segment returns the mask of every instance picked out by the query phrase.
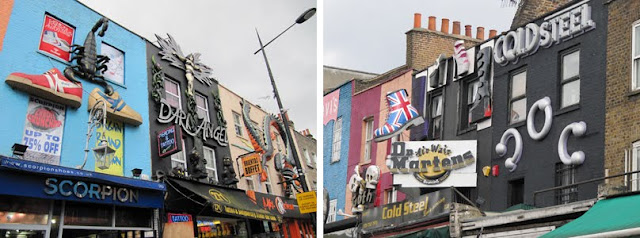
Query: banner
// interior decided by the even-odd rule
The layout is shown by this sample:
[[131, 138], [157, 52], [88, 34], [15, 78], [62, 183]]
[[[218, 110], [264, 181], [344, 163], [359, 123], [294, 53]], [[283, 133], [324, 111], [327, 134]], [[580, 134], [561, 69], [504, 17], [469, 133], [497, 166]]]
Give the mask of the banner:
[[340, 88], [328, 94], [323, 97], [323, 125], [326, 125], [329, 121], [334, 120], [337, 118], [337, 114], [339, 103]]
[[391, 151], [386, 162], [390, 172], [394, 174], [393, 179], [393, 184], [397, 184], [403, 187], [475, 187], [477, 183], [476, 162], [477, 152], [476, 154], [477, 141], [473, 140], [460, 140], [458, 141], [420, 141], [394, 142], [391, 147]]
[[407, 201], [393, 203], [365, 210], [362, 216], [362, 228], [364, 231], [391, 226], [400, 226], [406, 222], [414, 222], [422, 220], [426, 221], [431, 218], [435, 218], [441, 215], [448, 214], [450, 209], [453, 193], [452, 189], [449, 188], [419, 196], [418, 198]]
[[71, 54], [69, 52], [73, 43], [75, 28], [47, 14], [45, 14], [41, 36], [38, 49], [45, 54], [58, 58], [66, 62], [70, 61]]
[[38, 98], [30, 97], [28, 105], [22, 142], [29, 147], [24, 155], [23, 159], [31, 161], [55, 165], [59, 165], [65, 117], [65, 106]]
[[261, 158], [259, 153], [251, 153], [240, 157], [241, 158], [244, 172], [243, 176], [248, 177], [253, 175], [262, 173], [262, 171]]
[[[100, 124], [96, 128], [96, 142], [95, 147], [99, 144], [101, 139], [106, 139], [108, 145], [116, 151], [111, 161], [111, 164], [108, 169], [100, 169], [97, 163], [94, 171], [112, 175], [123, 176], [123, 166], [124, 160], [123, 156], [124, 152], [124, 143], [123, 138], [124, 130], [124, 126], [122, 122], [112, 121], [108, 119], [106, 121], [106, 126], [103, 128]], [[102, 134], [103, 130], [105, 138], [102, 138]]]

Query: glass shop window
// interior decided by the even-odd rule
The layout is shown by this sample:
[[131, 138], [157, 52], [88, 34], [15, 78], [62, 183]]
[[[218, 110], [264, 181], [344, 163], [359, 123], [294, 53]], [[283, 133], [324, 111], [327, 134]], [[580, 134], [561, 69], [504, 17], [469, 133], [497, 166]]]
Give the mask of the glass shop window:
[[509, 101], [510, 108], [509, 123], [511, 124], [526, 120], [526, 109], [527, 105], [526, 98], [526, 71], [522, 71], [512, 75], [510, 81], [510, 103]]
[[205, 121], [210, 122], [209, 111], [207, 98], [201, 95], [196, 93], [196, 98], [195, 96], [196, 101], [197, 113], [200, 118], [204, 118]]
[[94, 204], [87, 205], [87, 204], [72, 202], [66, 202], [65, 206], [65, 210], [64, 225], [91, 226], [112, 226], [113, 212], [113, 207], [108, 205]]
[[164, 85], [165, 93], [164, 97], [167, 103], [172, 106], [178, 109], [181, 109], [181, 100], [180, 87], [178, 83], [169, 79], [165, 78], [164, 81]]
[[431, 123], [430, 128], [429, 135], [431, 139], [440, 139], [442, 131], [442, 127], [443, 107], [443, 99], [442, 94], [432, 96], [431, 101], [430, 119]]
[[580, 100], [580, 78], [579, 74], [580, 58], [580, 50], [573, 50], [569, 53], [565, 53], [562, 57], [561, 76], [562, 74], [561, 83], [561, 108], [563, 108], [572, 105], [578, 104]]
[[0, 196], [0, 224], [23, 224], [46, 225], [49, 218], [49, 213], [50, 201], [25, 197], [5, 196]]
[[116, 206], [115, 211], [116, 209], [116, 216], [115, 223], [116, 227], [143, 227], [148, 228], [152, 227], [153, 215], [153, 210], [151, 209], [144, 208], [126, 207]]

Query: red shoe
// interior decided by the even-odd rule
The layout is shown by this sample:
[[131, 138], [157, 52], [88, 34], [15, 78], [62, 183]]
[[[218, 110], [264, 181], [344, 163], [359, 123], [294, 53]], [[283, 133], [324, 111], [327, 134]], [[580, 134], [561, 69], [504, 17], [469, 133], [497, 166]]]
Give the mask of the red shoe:
[[76, 108], [80, 107], [82, 100], [82, 87], [81, 83], [75, 83], [66, 78], [57, 68], [53, 68], [41, 75], [30, 75], [22, 73], [12, 73], [6, 78], [5, 82], [15, 89], [59, 103]]

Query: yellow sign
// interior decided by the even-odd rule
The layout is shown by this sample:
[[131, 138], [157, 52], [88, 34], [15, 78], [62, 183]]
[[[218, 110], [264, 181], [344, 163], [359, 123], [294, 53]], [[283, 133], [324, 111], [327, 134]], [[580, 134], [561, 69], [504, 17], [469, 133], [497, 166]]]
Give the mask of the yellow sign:
[[301, 214], [316, 212], [317, 210], [316, 192], [314, 191], [309, 191], [311, 192], [298, 193], [296, 197], [299, 208]]
[[231, 203], [229, 199], [223, 194], [219, 191], [215, 189], [210, 189], [209, 192], [210, 196], [216, 200], [220, 202], [223, 202], [229, 204]]
[[251, 176], [253, 175], [262, 173], [262, 168], [260, 155], [257, 153], [253, 153], [242, 157], [242, 161], [244, 172], [244, 176]]
[[[95, 171], [112, 175], [123, 176], [124, 152], [124, 142], [123, 138], [124, 130], [124, 126], [122, 122], [112, 121], [107, 118], [105, 127], [103, 127], [99, 124], [96, 130], [96, 147], [99, 144], [101, 139], [107, 139], [106, 140], [108, 145], [116, 151], [114, 156], [112, 157], [111, 162], [109, 167], [105, 169], [101, 169], [99, 164], [95, 163]], [[102, 134], [104, 130], [104, 138]]]

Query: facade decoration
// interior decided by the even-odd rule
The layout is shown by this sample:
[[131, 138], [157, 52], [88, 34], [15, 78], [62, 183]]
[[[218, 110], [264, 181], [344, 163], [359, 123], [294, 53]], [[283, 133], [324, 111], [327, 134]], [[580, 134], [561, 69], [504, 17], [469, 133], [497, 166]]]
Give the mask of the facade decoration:
[[469, 123], [475, 123], [485, 119], [491, 117], [492, 111], [491, 94], [490, 90], [491, 72], [492, 67], [491, 66], [491, 47], [486, 47], [480, 50], [476, 55], [478, 81], [479, 85], [478, 87], [477, 94], [473, 96], [473, 105], [469, 113]]
[[212, 80], [209, 76], [212, 72], [211, 68], [205, 65], [200, 62], [200, 53], [193, 53], [185, 56], [181, 50], [180, 47], [169, 34], [167, 40], [157, 35], [156, 37], [161, 48], [160, 55], [162, 55], [162, 59], [169, 61], [171, 65], [180, 69], [185, 70], [185, 76], [188, 82], [187, 93], [189, 94], [193, 94], [193, 80], [195, 79], [208, 86], [212, 85]]
[[6, 78], [5, 82], [13, 88], [54, 102], [59, 103], [76, 108], [80, 107], [82, 100], [82, 84], [77, 81], [72, 81], [67, 78], [56, 68], [53, 68], [41, 75], [33, 75], [16, 72], [12, 73]]
[[249, 117], [249, 113], [251, 109], [249, 104], [243, 100], [241, 103], [242, 108], [242, 117], [253, 146], [256, 152], [261, 153], [261, 162], [264, 167], [261, 175], [261, 179], [263, 182], [267, 180], [267, 170], [266, 168], [267, 162], [273, 158], [276, 170], [281, 173], [285, 182], [283, 184], [285, 192], [285, 196], [291, 195], [291, 188], [295, 189], [298, 193], [302, 192], [301, 182], [297, 180], [298, 176], [295, 165], [296, 164], [291, 155], [286, 143], [284, 150], [288, 152], [287, 154], [280, 152], [274, 152], [274, 148], [271, 128], [274, 126], [284, 142], [289, 141], [287, 137], [287, 133], [284, 133], [284, 127], [281, 121], [273, 115], [266, 115], [263, 122], [263, 134], [259, 133], [258, 128], [255, 128]]
[[[538, 141], [543, 139], [549, 132], [551, 128], [553, 117], [553, 112], [551, 104], [551, 101], [549, 97], [544, 97], [533, 104], [530, 109], [527, 118], [527, 130], [531, 138]], [[538, 110], [544, 110], [545, 120], [542, 128], [540, 132], [536, 131], [534, 118]]]
[[233, 167], [232, 160], [228, 157], [224, 157], [222, 163], [223, 165], [221, 179], [222, 177], [221, 183], [226, 186], [234, 188], [237, 188], [238, 178], [237, 180], [236, 173]]
[[459, 40], [454, 43], [454, 57], [456, 64], [456, 76], [461, 76], [467, 74], [469, 71], [470, 63], [468, 57], [467, 52], [464, 46], [464, 42], [463, 40]]
[[358, 164], [354, 169], [354, 173], [349, 180], [348, 186], [352, 194], [352, 213], [358, 213], [363, 212], [366, 204], [372, 203], [375, 198], [376, 189], [378, 182], [380, 178], [380, 170], [377, 165], [372, 165], [367, 168], [364, 179], [360, 174], [360, 168]]
[[207, 178], [208, 175], [206, 171], [206, 165], [207, 161], [203, 159], [197, 151], [197, 148], [193, 148], [190, 153], [188, 157], [190, 163], [189, 163], [192, 167], [190, 171], [190, 175], [192, 178], [201, 179]]
[[505, 164], [506, 168], [510, 169], [510, 172], [514, 172], [516, 168], [521, 156], [523, 147], [522, 138], [519, 132], [514, 128], [510, 128], [504, 132], [500, 140], [500, 143], [496, 144], [495, 150], [498, 156], [502, 157], [506, 154], [507, 150], [507, 142], [510, 138], [514, 138], [515, 142], [515, 149], [513, 156], [506, 159]]
[[24, 131], [22, 139], [23, 144], [29, 146], [26, 152], [22, 158], [26, 160], [55, 165], [59, 165], [61, 153], [63, 135], [65, 123], [65, 106], [30, 96], [27, 108], [27, 114], [24, 126]]
[[163, 98], [164, 88], [164, 80], [165, 76], [161, 66], [156, 62], [155, 55], [151, 57], [152, 65], [152, 89], [151, 94], [152, 98], [155, 103], [160, 103], [162, 98]]
[[213, 90], [212, 89], [211, 93], [213, 97], [213, 102], [214, 108], [216, 111], [216, 117], [218, 124], [219, 125], [226, 126], [226, 121], [223, 114], [220, 97], [218, 93]]
[[431, 71], [429, 75], [429, 86], [432, 88], [436, 88], [446, 84], [447, 72], [448, 66], [448, 62], [444, 54], [440, 54], [435, 64], [435, 69], [433, 70], [429, 70]]
[[74, 40], [75, 32], [75, 27], [72, 26], [47, 13], [45, 13], [44, 23], [39, 43], [38, 50], [46, 55], [51, 56], [55, 59], [58, 59], [64, 62], [68, 62], [71, 58], [70, 47]]
[[396, 91], [388, 93], [386, 96], [386, 100], [388, 109], [388, 113], [386, 121], [384, 125], [374, 131], [374, 141], [379, 142], [392, 138], [411, 126], [416, 126], [424, 123], [424, 119], [419, 115], [417, 110], [413, 107], [405, 89], [401, 89]]
[[570, 157], [567, 151], [567, 141], [569, 136], [572, 135], [577, 137], [581, 137], [585, 135], [587, 127], [586, 123], [582, 121], [576, 122], [570, 124], [565, 127], [561, 133], [560, 138], [558, 142], [558, 154], [561, 161], [566, 165], [579, 165], [583, 163], [585, 159], [585, 154], [583, 151], [579, 151], [573, 152]]
[[89, 104], [88, 108], [92, 108], [98, 101], [105, 101], [107, 108], [107, 113], [108, 117], [114, 120], [120, 121], [131, 125], [138, 126], [142, 124], [142, 119], [141, 115], [128, 105], [125, 102], [118, 92], [113, 92], [111, 95], [104, 93], [97, 88], [95, 88], [89, 95]]

